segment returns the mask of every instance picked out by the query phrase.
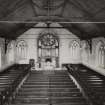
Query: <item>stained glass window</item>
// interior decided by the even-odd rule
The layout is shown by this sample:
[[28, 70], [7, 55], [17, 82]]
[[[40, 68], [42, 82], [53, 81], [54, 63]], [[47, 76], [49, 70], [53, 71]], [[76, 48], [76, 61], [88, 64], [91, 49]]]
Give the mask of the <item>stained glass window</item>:
[[53, 46], [55, 44], [56, 40], [56, 39], [52, 34], [48, 33], [45, 35], [41, 36], [41, 41], [44, 46]]
[[98, 67], [105, 68], [105, 47], [103, 42], [101, 41], [99, 41], [96, 46], [96, 64]]
[[101, 45], [98, 52], [98, 59], [99, 65], [100, 67], [104, 67], [105, 57], [104, 53], [105, 55], [104, 46]]
[[17, 54], [19, 59], [25, 59], [27, 54], [26, 55], [27, 51], [27, 46], [26, 42], [22, 40], [23, 41], [19, 41], [17, 45]]
[[72, 45], [71, 46], [71, 55], [73, 58], [74, 59], [78, 59], [79, 57], [79, 52], [80, 46], [78, 42], [77, 41], [73, 41]]

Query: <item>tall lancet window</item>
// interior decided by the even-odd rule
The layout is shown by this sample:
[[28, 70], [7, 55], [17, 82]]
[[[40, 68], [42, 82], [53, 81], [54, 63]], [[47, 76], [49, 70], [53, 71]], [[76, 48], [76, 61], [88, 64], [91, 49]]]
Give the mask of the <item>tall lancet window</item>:
[[98, 59], [99, 65], [100, 67], [104, 67], [105, 65], [105, 53], [104, 46], [101, 45], [98, 52]]
[[16, 48], [17, 46], [17, 55], [18, 59], [26, 59], [27, 55], [27, 43], [23, 40], [22, 40], [18, 42]]
[[73, 41], [72, 45], [71, 46], [71, 55], [73, 59], [78, 59], [80, 56], [80, 46], [78, 42], [77, 41]]
[[105, 66], [105, 48], [104, 44], [100, 41], [97, 46], [96, 51], [97, 55], [96, 53], [96, 58], [97, 64], [99, 67], [104, 68]]

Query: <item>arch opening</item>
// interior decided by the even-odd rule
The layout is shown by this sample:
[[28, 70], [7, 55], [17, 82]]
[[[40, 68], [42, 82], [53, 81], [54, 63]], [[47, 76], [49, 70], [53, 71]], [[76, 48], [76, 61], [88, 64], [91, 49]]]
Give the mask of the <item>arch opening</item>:
[[52, 33], [48, 32], [49, 33], [44, 33], [39, 36], [38, 41], [38, 58], [39, 68], [51, 68], [49, 67], [58, 68], [59, 66], [59, 41], [57, 36]]
[[27, 43], [23, 40], [22, 40], [18, 42], [16, 46], [17, 56], [18, 61], [19, 60], [23, 60], [27, 58]]

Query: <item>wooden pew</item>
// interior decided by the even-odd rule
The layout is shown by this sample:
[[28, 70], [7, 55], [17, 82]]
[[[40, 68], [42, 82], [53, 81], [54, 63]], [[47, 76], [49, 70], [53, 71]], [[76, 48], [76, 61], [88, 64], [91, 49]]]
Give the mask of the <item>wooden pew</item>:
[[16, 88], [24, 77], [28, 72], [30, 67], [29, 65], [22, 65], [16, 64], [8, 68], [7, 69], [7, 70], [2, 71], [0, 74], [0, 105], [2, 105], [10, 100], [9, 99], [9, 98], [15, 90]]
[[51, 71], [46, 70], [42, 71], [31, 71], [30, 75], [28, 77], [24, 82], [16, 95], [15, 99], [8, 105], [90, 105], [88, 101], [87, 101], [83, 95], [80, 90], [74, 82], [73, 80], [66, 70], [57, 70]]
[[83, 88], [90, 100], [92, 101], [93, 105], [105, 105], [105, 77], [102, 75], [89, 68], [88, 68], [82, 64], [68, 64], [64, 65], [66, 66], [68, 70], [75, 78]]

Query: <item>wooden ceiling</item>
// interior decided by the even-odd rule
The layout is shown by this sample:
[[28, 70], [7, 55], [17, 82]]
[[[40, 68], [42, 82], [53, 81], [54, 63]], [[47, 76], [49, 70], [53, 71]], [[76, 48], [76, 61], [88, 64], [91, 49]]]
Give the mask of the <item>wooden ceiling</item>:
[[104, 22], [105, 22], [105, 0], [0, 0], [0, 36], [7, 38], [15, 38], [22, 34], [25, 31], [33, 26], [39, 22], [43, 22], [47, 23], [52, 22], [56, 22], [60, 24], [65, 28], [66, 28], [74, 33], [79, 37], [82, 39], [91, 39], [89, 38], [104, 36], [105, 30], [105, 23], [101, 23]]

